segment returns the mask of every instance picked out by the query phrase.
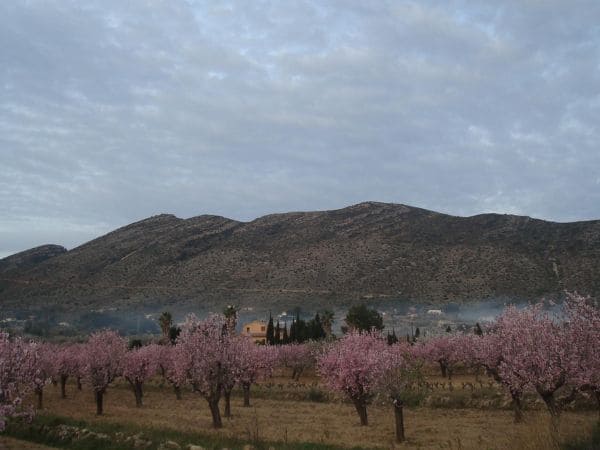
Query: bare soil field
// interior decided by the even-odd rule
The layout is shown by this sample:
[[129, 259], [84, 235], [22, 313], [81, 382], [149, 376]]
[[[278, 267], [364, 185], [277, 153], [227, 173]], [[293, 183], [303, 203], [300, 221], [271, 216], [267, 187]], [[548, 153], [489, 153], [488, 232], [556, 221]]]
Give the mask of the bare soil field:
[[[555, 445], [550, 437], [548, 415], [544, 409], [526, 411], [526, 423], [515, 425], [511, 411], [507, 409], [417, 407], [405, 409], [407, 443], [394, 444], [394, 414], [389, 406], [373, 405], [369, 408], [369, 426], [361, 427], [353, 406], [338, 399], [322, 401], [297, 400], [293, 391], [299, 386], [290, 387], [290, 379], [276, 378], [269, 381], [271, 388], [258, 387], [250, 408], [244, 408], [239, 394], [232, 397], [232, 418], [224, 420], [223, 430], [212, 430], [210, 413], [205, 400], [197, 394], [185, 391], [182, 400], [178, 401], [169, 386], [151, 385], [146, 389], [143, 408], [136, 408], [133, 394], [125, 384], [118, 384], [108, 390], [105, 400], [105, 416], [95, 416], [95, 406], [91, 390], [85, 387], [83, 391], [77, 391], [74, 385], [68, 385], [68, 398], [61, 400], [59, 388], [50, 385], [45, 389], [44, 410], [39, 412], [86, 421], [90, 424], [127, 423], [151, 429], [160, 428], [189, 433], [199, 432], [255, 442], [307, 442], [329, 444], [342, 447], [425, 449], [547, 449]], [[559, 439], [564, 441], [589, 435], [597, 418], [596, 411], [569, 411], [561, 415]], [[307, 387], [315, 381], [310, 377], [300, 382]], [[464, 395], [465, 390], [457, 389], [455, 395]], [[454, 383], [461, 384], [460, 377]]]

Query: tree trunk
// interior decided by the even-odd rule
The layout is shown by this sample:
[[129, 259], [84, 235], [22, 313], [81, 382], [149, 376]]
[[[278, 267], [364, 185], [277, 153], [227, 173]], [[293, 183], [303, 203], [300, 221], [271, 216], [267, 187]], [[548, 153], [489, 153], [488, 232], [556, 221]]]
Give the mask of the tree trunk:
[[77, 389], [81, 391], [82, 389], [81, 376], [77, 376]]
[[556, 403], [553, 393], [550, 394], [546, 393], [547, 394], [542, 394], [542, 398], [545, 403], [550, 414], [553, 418], [557, 417], [560, 415], [560, 410]]
[[181, 389], [180, 387], [175, 385], [174, 388], [174, 390], [176, 397], [177, 400], [181, 400], [182, 398]]
[[231, 407], [230, 402], [231, 394], [231, 390], [227, 390], [229, 391], [224, 391], [225, 404], [224, 413], [224, 417], [229, 418], [231, 417]]
[[598, 417], [600, 423], [600, 390], [595, 390], [594, 392], [596, 399], [598, 407], [598, 412], [599, 416]]
[[61, 380], [61, 398], [66, 398], [66, 383], [68, 376], [66, 375], [61, 375], [60, 382]]
[[356, 410], [359, 416], [361, 424], [361, 426], [366, 426], [368, 425], [368, 421], [367, 410], [366, 405], [364, 399], [353, 399], [353, 402]]
[[43, 407], [43, 387], [41, 388], [35, 388], [35, 392], [37, 399], [37, 409], [42, 409]]
[[95, 398], [97, 410], [96, 415], [102, 415], [103, 413], [103, 400], [104, 390], [100, 390], [102, 391], [95, 391]]
[[136, 407], [139, 407], [138, 408], [143, 406], [143, 385], [141, 382], [137, 381], [134, 384], [134, 391], [136, 402]]
[[250, 407], [250, 384], [248, 383], [244, 383], [243, 385], [242, 383], [243, 393], [243, 400], [244, 398], [243, 406], [246, 407]]
[[514, 414], [514, 423], [521, 423], [523, 420], [523, 416], [521, 400], [521, 394], [519, 393], [515, 393], [511, 392], [512, 403]]
[[447, 367], [445, 363], [441, 361], [439, 361], [440, 369], [441, 369], [442, 377], [445, 378], [447, 377]]
[[396, 432], [396, 440], [400, 443], [405, 441], [404, 425], [403, 414], [403, 406], [402, 402], [398, 401], [394, 401], [395, 424]]
[[218, 398], [216, 399], [208, 399], [209, 407], [211, 412], [213, 423], [213, 428], [217, 429], [222, 428], [222, 422], [220, 413], [219, 408], [219, 400]]
[[553, 439], [557, 440], [558, 426], [560, 413], [560, 409], [556, 403], [553, 393], [545, 393], [541, 394], [542, 398], [546, 405], [551, 417], [551, 424]]

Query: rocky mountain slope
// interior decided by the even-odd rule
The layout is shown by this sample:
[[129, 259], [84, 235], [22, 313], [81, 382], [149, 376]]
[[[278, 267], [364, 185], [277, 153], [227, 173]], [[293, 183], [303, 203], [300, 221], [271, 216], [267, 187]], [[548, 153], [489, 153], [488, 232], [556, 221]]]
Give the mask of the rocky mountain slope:
[[16, 269], [25, 270], [31, 268], [40, 263], [46, 260], [67, 252], [66, 248], [58, 245], [53, 245], [44, 245], [11, 255], [0, 260], [0, 274]]
[[245, 223], [221, 217], [207, 215], [184, 219], [169, 215], [154, 216], [119, 229], [67, 252], [56, 251], [54, 256], [29, 264], [9, 264], [17, 255], [0, 260], [0, 304], [7, 306], [22, 305], [61, 305], [66, 308], [120, 306], [171, 306], [188, 302], [207, 307], [232, 302], [239, 304], [341, 304], [360, 299], [408, 299], [436, 302], [459, 301], [505, 296], [527, 298], [560, 294], [564, 289], [593, 294], [600, 294], [600, 221], [557, 223], [510, 215], [487, 214], [470, 217], [455, 217], [404, 205], [367, 202], [338, 210], [273, 214]]

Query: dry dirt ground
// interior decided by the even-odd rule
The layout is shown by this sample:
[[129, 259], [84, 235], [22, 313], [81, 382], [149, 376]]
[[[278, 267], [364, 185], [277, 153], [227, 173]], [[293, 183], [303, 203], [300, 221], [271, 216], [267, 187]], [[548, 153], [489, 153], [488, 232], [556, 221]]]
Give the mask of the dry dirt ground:
[[[105, 399], [105, 415], [97, 418], [91, 389], [84, 387], [84, 391], [77, 391], [73, 385], [67, 386], [68, 399], [60, 399], [58, 387], [48, 386], [45, 390], [45, 412], [92, 422], [128, 422], [150, 427], [158, 427], [184, 431], [216, 433], [238, 438], [252, 440], [312, 442], [334, 444], [348, 447], [357, 446], [374, 448], [431, 449], [547, 449], [551, 444], [548, 432], [547, 413], [543, 411], [526, 411], [526, 424], [514, 425], [511, 411], [494, 409], [407, 408], [405, 412], [407, 442], [401, 446], [394, 445], [394, 420], [391, 408], [373, 405], [369, 409], [369, 427], [360, 427], [356, 412], [351, 405], [337, 401], [323, 403], [283, 399], [253, 398], [251, 408], [242, 408], [242, 399], [238, 396], [232, 398], [232, 419], [224, 419], [223, 430], [212, 430], [210, 414], [205, 400], [197, 394], [185, 392], [182, 400], [178, 401], [169, 386], [147, 388], [143, 408], [136, 408], [133, 394], [123, 383], [110, 388]], [[589, 435], [598, 413], [591, 412], [566, 412], [561, 416], [560, 431], [561, 440]]]

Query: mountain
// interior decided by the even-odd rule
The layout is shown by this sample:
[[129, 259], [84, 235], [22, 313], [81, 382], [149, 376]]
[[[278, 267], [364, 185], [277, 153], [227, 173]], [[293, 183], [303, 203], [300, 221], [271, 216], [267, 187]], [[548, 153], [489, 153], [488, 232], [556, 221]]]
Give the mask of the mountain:
[[16, 269], [20, 269], [23, 270], [31, 268], [42, 262], [59, 255], [67, 252], [66, 248], [58, 245], [43, 245], [25, 251], [14, 254], [0, 260], [0, 274]]
[[337, 210], [271, 214], [246, 223], [208, 214], [183, 220], [170, 215], [158, 215], [126, 226], [69, 251], [50, 246], [46, 252], [34, 249], [0, 260], [0, 304], [6, 307], [59, 306], [64, 309], [119, 307], [175, 307], [183, 304], [209, 308], [228, 303], [247, 305], [339, 305], [363, 299], [406, 299], [442, 303], [500, 297], [527, 299], [558, 295], [565, 289], [587, 294], [600, 294], [600, 221], [557, 223], [511, 215], [486, 214], [469, 217], [457, 217], [399, 204], [368, 202]]

